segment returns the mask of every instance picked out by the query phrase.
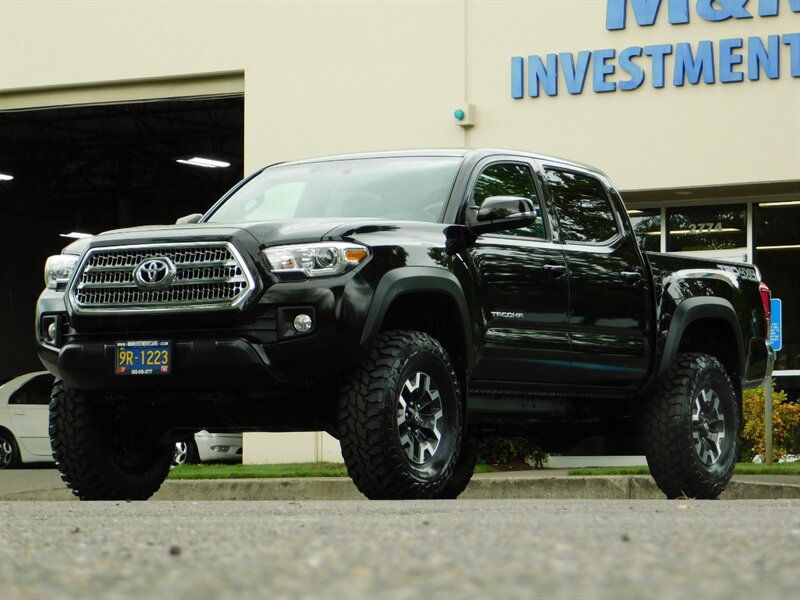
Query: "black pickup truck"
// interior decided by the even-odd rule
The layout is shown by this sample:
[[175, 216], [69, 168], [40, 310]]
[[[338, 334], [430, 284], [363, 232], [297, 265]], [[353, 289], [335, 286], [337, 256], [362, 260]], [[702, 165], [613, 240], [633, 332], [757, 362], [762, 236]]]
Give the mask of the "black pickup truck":
[[80, 499], [146, 499], [158, 489], [168, 472], [175, 442], [197, 431], [326, 431], [340, 440], [347, 471], [368, 498], [454, 498], [465, 488], [475, 467], [478, 440], [487, 436], [520, 435], [535, 438], [547, 451], [562, 450], [592, 436], [614, 436], [640, 443], [656, 482], [668, 497], [716, 498], [729, 482], [738, 455], [742, 389], [758, 385], [771, 371], [774, 356], [768, 344], [769, 292], [755, 266], [643, 252], [637, 243], [620, 196], [603, 172], [568, 161], [503, 149], [392, 152], [320, 158], [270, 166], [245, 179], [202, 215], [185, 216], [176, 224], [113, 231], [71, 244], [46, 264], [46, 287], [37, 305], [36, 331], [42, 363], [57, 377], [50, 407], [50, 435], [57, 465], [65, 482]]

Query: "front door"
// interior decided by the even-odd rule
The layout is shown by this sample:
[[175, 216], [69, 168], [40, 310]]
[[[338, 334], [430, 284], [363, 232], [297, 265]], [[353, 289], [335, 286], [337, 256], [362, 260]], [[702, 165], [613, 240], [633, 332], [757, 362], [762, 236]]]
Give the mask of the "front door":
[[480, 236], [469, 251], [478, 276], [477, 288], [482, 297], [484, 333], [485, 337], [472, 376], [476, 380], [511, 383], [564, 383], [569, 377], [569, 341], [567, 335], [568, 277], [564, 256], [559, 244], [552, 242], [551, 228], [543, 208], [540, 191], [534, 183], [532, 164], [519, 160], [502, 160], [495, 158], [478, 166], [467, 209], [476, 210], [488, 196], [513, 196], [529, 198], [540, 213], [533, 226]]

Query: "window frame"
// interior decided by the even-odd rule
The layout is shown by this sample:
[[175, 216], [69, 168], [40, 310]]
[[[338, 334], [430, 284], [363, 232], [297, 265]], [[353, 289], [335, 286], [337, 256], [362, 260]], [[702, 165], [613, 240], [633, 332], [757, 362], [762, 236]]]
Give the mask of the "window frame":
[[[558, 235], [558, 241], [567, 248], [601, 251], [610, 251], [622, 240], [626, 237], [627, 230], [624, 226], [614, 199], [610, 193], [608, 181], [598, 174], [572, 166], [549, 162], [544, 162], [539, 165], [542, 171], [543, 185], [546, 189], [547, 197], [553, 211], [557, 225]], [[617, 233], [604, 241], [591, 241], [587, 242], [565, 239], [560, 220], [556, 198], [547, 181], [545, 173], [549, 170], [570, 173], [590, 178], [599, 183], [612, 214]]]
[[538, 167], [535, 162], [522, 156], [504, 155], [493, 155], [480, 160], [473, 168], [467, 181], [464, 193], [463, 206], [463, 221], [467, 222], [467, 215], [470, 210], [478, 210], [473, 201], [473, 193], [478, 179], [485, 169], [497, 164], [514, 164], [523, 166], [527, 169], [537, 195], [538, 208], [541, 217], [544, 230], [544, 237], [535, 237], [523, 236], [499, 232], [493, 232], [481, 234], [480, 238], [498, 238], [508, 241], [512, 241], [536, 243], [553, 243], [555, 239], [555, 234], [549, 213], [549, 208], [539, 176]]

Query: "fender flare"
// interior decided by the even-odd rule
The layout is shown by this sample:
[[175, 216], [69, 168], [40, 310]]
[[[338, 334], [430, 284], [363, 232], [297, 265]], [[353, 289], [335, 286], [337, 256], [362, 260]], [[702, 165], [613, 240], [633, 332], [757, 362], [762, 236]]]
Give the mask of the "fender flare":
[[378, 335], [382, 323], [393, 301], [402, 295], [424, 292], [440, 293], [449, 297], [457, 305], [465, 347], [466, 368], [470, 373], [474, 364], [474, 356], [469, 314], [463, 289], [460, 282], [452, 272], [440, 268], [430, 267], [401, 267], [388, 272], [380, 281], [375, 291], [365, 322], [361, 338], [361, 346], [367, 345]]
[[745, 352], [740, 325], [737, 319], [735, 310], [728, 300], [715, 297], [697, 297], [684, 300], [677, 307], [670, 323], [669, 328], [657, 372], [658, 378], [664, 377], [678, 354], [678, 348], [684, 333], [693, 322], [702, 319], [716, 319], [725, 321], [732, 327], [737, 344], [737, 351], [739, 372], [741, 377], [745, 372]]

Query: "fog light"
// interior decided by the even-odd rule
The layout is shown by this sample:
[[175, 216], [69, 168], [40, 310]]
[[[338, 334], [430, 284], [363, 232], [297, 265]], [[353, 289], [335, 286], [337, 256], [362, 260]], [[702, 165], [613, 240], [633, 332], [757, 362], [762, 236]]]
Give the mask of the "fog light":
[[51, 342], [55, 342], [57, 331], [56, 321], [52, 321], [47, 328], [46, 334], [47, 336], [47, 340]]
[[293, 323], [294, 327], [297, 331], [301, 333], [305, 333], [311, 330], [312, 326], [312, 320], [310, 316], [306, 314], [300, 314], [295, 317]]

